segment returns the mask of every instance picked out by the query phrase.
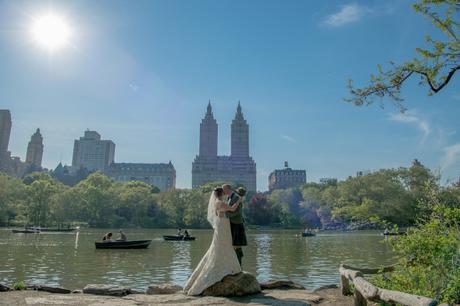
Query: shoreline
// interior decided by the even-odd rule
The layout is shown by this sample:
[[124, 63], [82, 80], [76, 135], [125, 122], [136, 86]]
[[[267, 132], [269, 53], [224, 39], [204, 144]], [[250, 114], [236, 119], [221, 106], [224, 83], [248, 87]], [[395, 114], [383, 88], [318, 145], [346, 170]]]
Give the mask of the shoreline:
[[250, 304], [251, 306], [274, 305], [288, 305], [297, 306], [318, 305], [325, 306], [338, 305], [349, 306], [353, 305], [353, 301], [352, 297], [346, 296], [342, 296], [338, 288], [321, 288], [318, 290], [313, 291], [294, 289], [278, 289], [262, 290], [262, 292], [256, 294], [238, 297], [187, 296], [180, 292], [169, 294], [154, 294], [152, 295], [143, 293], [131, 294], [123, 297], [119, 297], [78, 293], [71, 293], [67, 294], [30, 290], [0, 292], [0, 305], [16, 306], [31, 305], [75, 305], [84, 306], [97, 305], [116, 306], [153, 305], [163, 304], [170, 305], [245, 305]]
[[[167, 230], [173, 230], [177, 231], [178, 228], [174, 227], [106, 227], [108, 228], [100, 227], [82, 227], [77, 230], [68, 232], [66, 233], [75, 233], [82, 230], [105, 230], [103, 231], [111, 230], [115, 230], [121, 228], [125, 230], [158, 230], [162, 229]], [[327, 228], [325, 229], [314, 229], [313, 231], [318, 233], [325, 232], [348, 232], [371, 231], [383, 231], [383, 228], [373, 228], [365, 229], [367, 228], [357, 229], [348, 229], [344, 228], [340, 229], [331, 229]], [[304, 228], [294, 228], [272, 227], [264, 227], [247, 225], [245, 229], [252, 230], [270, 231], [273, 230], [299, 231], [299, 233], [303, 232]], [[24, 229], [24, 226], [0, 226], [0, 230]], [[212, 230], [212, 228], [189, 227], [185, 227], [182, 229], [193, 230]], [[400, 227], [400, 229], [404, 229], [407, 227]], [[58, 232], [59, 233], [63, 233], [65, 232]]]

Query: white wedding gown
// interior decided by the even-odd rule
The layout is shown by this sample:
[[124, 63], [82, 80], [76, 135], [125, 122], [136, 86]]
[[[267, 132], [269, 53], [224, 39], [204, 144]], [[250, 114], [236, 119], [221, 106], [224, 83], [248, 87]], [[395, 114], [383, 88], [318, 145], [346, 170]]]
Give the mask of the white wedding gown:
[[189, 295], [199, 295], [207, 288], [220, 281], [226, 276], [236, 274], [242, 271], [232, 244], [232, 240], [229, 219], [226, 217], [213, 217], [212, 214], [219, 215], [226, 215], [223, 212], [227, 204], [211, 196], [210, 207], [208, 210], [208, 219], [213, 226], [214, 232], [212, 242], [208, 250], [188, 280], [184, 288], [184, 292]]

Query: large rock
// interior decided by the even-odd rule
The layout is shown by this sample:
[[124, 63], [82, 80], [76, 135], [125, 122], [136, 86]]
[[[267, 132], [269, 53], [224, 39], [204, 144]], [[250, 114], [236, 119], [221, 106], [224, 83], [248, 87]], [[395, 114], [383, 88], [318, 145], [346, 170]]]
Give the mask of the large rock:
[[0, 292], [2, 292], [11, 291], [12, 289], [8, 286], [0, 283]]
[[300, 289], [305, 289], [305, 287], [299, 284], [297, 284], [289, 280], [270, 280], [268, 281], [260, 284], [260, 286], [262, 290], [271, 289], [297, 289], [302, 290]]
[[36, 290], [49, 292], [51, 293], [55, 293], [66, 294], [71, 293], [71, 290], [64, 288], [59, 287], [45, 286], [39, 285]]
[[259, 293], [261, 289], [260, 285], [255, 277], [251, 274], [247, 272], [242, 272], [235, 275], [230, 275], [225, 277], [219, 282], [215, 284], [204, 290], [203, 295], [208, 296], [222, 296], [226, 297], [231, 296], [242, 296], [246, 295]]
[[89, 284], [83, 288], [83, 293], [88, 294], [102, 295], [115, 296], [123, 296], [127, 295], [131, 293], [131, 289], [130, 288], [122, 287], [116, 285], [94, 284]]
[[173, 294], [175, 293], [183, 290], [183, 288], [173, 283], [165, 283], [167, 284], [154, 285], [150, 285], [147, 290], [147, 294], [153, 295], [156, 294]]

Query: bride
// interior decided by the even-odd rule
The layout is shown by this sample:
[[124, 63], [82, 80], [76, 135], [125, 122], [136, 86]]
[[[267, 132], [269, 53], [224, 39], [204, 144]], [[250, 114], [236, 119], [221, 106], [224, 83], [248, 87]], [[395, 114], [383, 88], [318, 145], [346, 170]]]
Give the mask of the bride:
[[226, 276], [236, 274], [242, 271], [232, 244], [232, 240], [229, 220], [226, 216], [226, 211], [235, 211], [241, 201], [241, 198], [230, 208], [223, 200], [224, 193], [222, 188], [218, 187], [214, 190], [210, 198], [208, 206], [208, 213], [207, 218], [214, 230], [213, 238], [211, 245], [202, 259], [188, 280], [184, 288], [184, 292], [189, 295], [199, 295], [207, 288], [220, 281]]

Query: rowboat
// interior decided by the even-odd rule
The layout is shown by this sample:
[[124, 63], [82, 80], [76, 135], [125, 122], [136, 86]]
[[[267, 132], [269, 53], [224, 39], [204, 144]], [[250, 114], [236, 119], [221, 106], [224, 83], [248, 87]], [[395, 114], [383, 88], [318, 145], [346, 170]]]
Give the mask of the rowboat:
[[72, 232], [78, 229], [76, 228], [50, 228], [32, 227], [26, 227], [27, 230], [38, 230], [42, 232]]
[[392, 236], [405, 235], [405, 232], [383, 232], [382, 235], [387, 236]]
[[22, 233], [26, 234], [33, 233], [40, 233], [40, 231], [39, 230], [25, 229], [23, 230], [12, 230], [13, 233]]
[[302, 237], [311, 237], [316, 236], [316, 234], [311, 232], [302, 232]]
[[151, 240], [134, 240], [130, 241], [115, 241], [99, 242], [95, 242], [95, 245], [96, 249], [141, 249], [148, 248], [151, 242]]
[[169, 235], [165, 235], [163, 236], [164, 240], [169, 241], [192, 241], [196, 239], [196, 238], [191, 236], [187, 236]]

